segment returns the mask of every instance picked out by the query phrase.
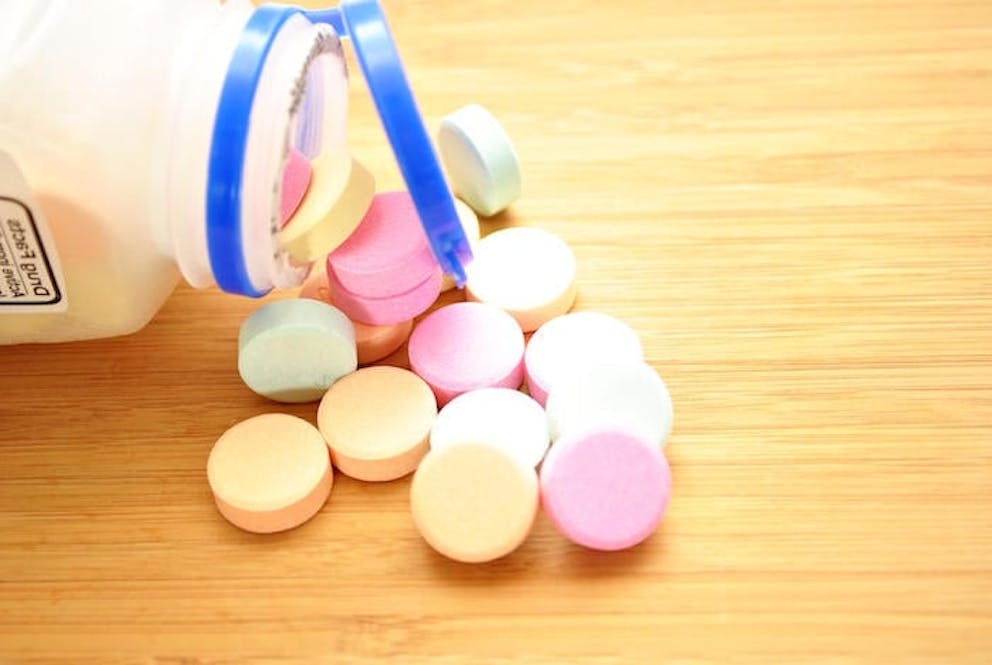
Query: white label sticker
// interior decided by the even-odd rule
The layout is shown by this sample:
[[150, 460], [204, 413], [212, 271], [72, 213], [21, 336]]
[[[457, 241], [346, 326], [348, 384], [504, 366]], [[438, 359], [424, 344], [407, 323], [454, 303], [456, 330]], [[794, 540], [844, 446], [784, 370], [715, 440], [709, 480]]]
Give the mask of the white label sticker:
[[6, 155], [0, 152], [0, 315], [15, 313], [48, 313], [65, 311], [67, 307], [64, 285], [55, 248], [40, 211], [31, 198], [27, 185], [13, 161]]

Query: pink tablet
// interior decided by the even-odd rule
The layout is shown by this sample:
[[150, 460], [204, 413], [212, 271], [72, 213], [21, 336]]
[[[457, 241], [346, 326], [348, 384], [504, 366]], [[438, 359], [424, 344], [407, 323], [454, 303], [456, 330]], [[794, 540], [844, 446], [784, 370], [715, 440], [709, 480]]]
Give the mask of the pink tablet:
[[409, 356], [412, 369], [432, 387], [441, 407], [459, 394], [472, 390], [489, 387], [518, 388], [523, 380], [524, 337], [519, 325], [509, 314], [494, 306], [481, 303], [469, 302], [449, 305], [439, 309], [428, 316], [416, 327], [409, 341]]
[[407, 191], [395, 191], [376, 195], [371, 206], [355, 232], [339, 247], [328, 256], [327, 269], [343, 287], [356, 296], [370, 298], [385, 298], [408, 292], [429, 278], [438, 268], [411, 197]]
[[[413, 329], [413, 320], [407, 320], [399, 323], [378, 325], [368, 324], [352, 320], [354, 331], [359, 365], [368, 365], [387, 357], [403, 346]], [[327, 272], [322, 266], [314, 268], [302, 287], [298, 297], [312, 299], [332, 304], [332, 299]]]
[[386, 298], [373, 298], [353, 293], [337, 280], [334, 273], [328, 270], [328, 280], [331, 302], [354, 321], [375, 325], [385, 325], [404, 322], [412, 319], [429, 309], [437, 299], [441, 292], [443, 274], [441, 268], [435, 263], [433, 271], [428, 274], [427, 278], [407, 291]]
[[562, 534], [574, 542], [592, 549], [609, 551], [625, 549], [638, 544], [650, 536], [658, 526], [666, 510], [671, 490], [670, 468], [658, 445], [621, 430], [600, 429], [566, 437], [555, 442], [545, 460], [540, 473], [542, 503], [552, 523]]
[[285, 226], [290, 220], [302, 201], [308, 190], [312, 174], [312, 167], [306, 156], [294, 149], [290, 153], [287, 164], [284, 169], [283, 174], [281, 201], [281, 227]]

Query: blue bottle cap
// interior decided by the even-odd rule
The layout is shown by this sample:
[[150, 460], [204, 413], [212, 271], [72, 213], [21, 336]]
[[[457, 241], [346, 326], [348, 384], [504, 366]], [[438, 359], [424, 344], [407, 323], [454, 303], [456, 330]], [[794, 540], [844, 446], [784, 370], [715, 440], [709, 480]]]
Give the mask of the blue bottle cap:
[[434, 255], [443, 269], [461, 287], [466, 281], [465, 266], [472, 258], [471, 248], [459, 221], [452, 196], [409, 84], [395, 43], [378, 0], [344, 0], [339, 8], [306, 13], [310, 21], [330, 23], [342, 35], [350, 38], [360, 66], [402, 174], [417, 210]]
[[231, 60], [218, 104], [209, 156], [206, 213], [208, 254], [215, 280], [222, 290], [258, 297], [266, 294], [253, 286], [246, 267], [241, 234], [242, 173], [244, 168], [251, 112], [266, 59], [282, 26], [293, 16], [301, 13], [314, 23], [329, 23], [341, 37], [350, 37], [374, 101], [433, 252], [443, 270], [461, 287], [466, 279], [464, 265], [471, 260], [471, 248], [459, 222], [453, 200], [411, 90], [383, 12], [377, 0], [345, 0], [339, 8], [311, 11], [287, 5], [262, 5], [255, 10], [244, 29]]

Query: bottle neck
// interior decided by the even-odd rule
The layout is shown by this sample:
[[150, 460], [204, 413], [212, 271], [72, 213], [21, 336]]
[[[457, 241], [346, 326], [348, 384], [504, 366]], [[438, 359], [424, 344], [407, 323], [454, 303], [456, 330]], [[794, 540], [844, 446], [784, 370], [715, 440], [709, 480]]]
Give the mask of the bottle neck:
[[272, 7], [255, 8], [249, 0], [229, 0], [209, 19], [192, 28], [176, 58], [177, 82], [171, 102], [172, 121], [163, 194], [164, 226], [161, 240], [189, 283], [198, 289], [218, 284], [223, 290], [257, 296], [273, 289], [299, 285], [310, 268], [293, 262], [279, 243], [282, 174], [292, 147], [312, 157], [324, 149], [344, 148], [347, 94], [347, 76], [339, 39], [330, 26], [313, 24], [298, 12]]

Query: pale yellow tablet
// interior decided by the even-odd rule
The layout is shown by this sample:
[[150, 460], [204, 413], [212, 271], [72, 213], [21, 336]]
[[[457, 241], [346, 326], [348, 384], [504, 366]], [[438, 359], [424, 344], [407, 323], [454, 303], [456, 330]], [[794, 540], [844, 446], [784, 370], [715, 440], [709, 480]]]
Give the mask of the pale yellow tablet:
[[431, 451], [423, 461], [413, 479], [411, 490], [411, 509], [416, 526], [429, 545], [443, 555], [455, 560], [468, 563], [487, 562], [509, 554], [522, 544], [530, 533], [538, 512], [539, 500], [539, 487], [537, 474], [532, 466], [521, 463], [505, 452], [484, 444], [465, 444]]
[[512, 227], [495, 232], [482, 239], [474, 251], [474, 259], [467, 267], [467, 294], [469, 299], [493, 305], [506, 311], [517, 320], [524, 332], [534, 331], [546, 322], [569, 311], [576, 300], [576, 262], [573, 252], [560, 238], [542, 229], [530, 227]]
[[217, 440], [209, 456], [207, 467], [208, 480], [220, 513], [233, 524], [245, 530], [258, 533], [272, 533], [296, 527], [313, 517], [325, 503], [332, 487], [333, 477], [327, 446], [319, 431], [311, 424], [297, 417], [284, 414], [263, 414], [234, 425]]
[[[481, 234], [480, 223], [477, 214], [467, 204], [460, 200], [456, 199], [455, 206], [462, 229], [468, 239], [470, 247], [474, 250], [480, 240]], [[446, 292], [456, 287], [453, 277], [445, 275], [442, 284], [442, 292]]]
[[344, 242], [357, 227], [370, 207], [375, 191], [375, 180], [371, 173], [347, 152], [335, 151], [319, 155], [311, 162], [312, 174], [308, 191], [294, 214], [282, 230], [280, 237], [284, 248], [297, 260], [305, 263], [321, 259]]
[[414, 471], [428, 450], [430, 431], [437, 414], [435, 397], [428, 385], [412, 372], [394, 367], [382, 366], [362, 369], [336, 382], [321, 401], [317, 417], [319, 429], [330, 446], [333, 463], [344, 474], [364, 481], [387, 481], [397, 479]]

